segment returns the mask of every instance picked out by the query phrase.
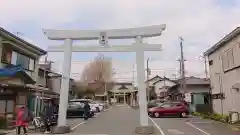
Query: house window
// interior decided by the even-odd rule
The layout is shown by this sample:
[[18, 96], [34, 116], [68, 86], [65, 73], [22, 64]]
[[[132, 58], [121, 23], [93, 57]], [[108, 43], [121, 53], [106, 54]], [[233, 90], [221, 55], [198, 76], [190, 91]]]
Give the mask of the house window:
[[16, 65], [17, 63], [16, 64], [17, 60], [17, 56], [18, 56], [17, 52], [13, 51], [12, 53], [11, 62], [12, 65]]
[[33, 71], [35, 68], [35, 60], [30, 58], [29, 61], [29, 70]]
[[228, 50], [223, 53], [223, 57], [222, 62], [224, 70], [225, 71], [229, 70], [235, 67], [235, 66], [234, 62], [235, 64], [234, 60], [233, 49], [232, 48]]
[[18, 54], [17, 58], [16, 65], [20, 65], [25, 69], [29, 69], [29, 60], [30, 62], [29, 58], [24, 55], [20, 54]]
[[31, 58], [29, 58], [29, 57], [19, 53], [15, 51], [12, 51], [11, 56], [11, 62], [8, 64], [17, 65], [21, 65], [22, 67], [23, 68], [29, 70], [34, 71], [35, 67], [35, 60]]
[[35, 67], [35, 60], [25, 55], [18, 52], [19, 51], [14, 51], [14, 50], [11, 45], [5, 44], [4, 44], [2, 48], [1, 62], [7, 64], [16, 65], [20, 65], [25, 69], [29, 70], [34, 71]]
[[1, 62], [8, 64], [12, 64], [11, 63], [12, 49], [10, 47], [4, 46], [3, 45], [2, 51]]

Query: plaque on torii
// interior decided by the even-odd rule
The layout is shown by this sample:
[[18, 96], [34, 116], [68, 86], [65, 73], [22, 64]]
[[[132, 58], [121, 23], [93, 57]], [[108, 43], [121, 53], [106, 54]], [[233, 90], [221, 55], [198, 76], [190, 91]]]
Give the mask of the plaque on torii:
[[[138, 77], [137, 81], [139, 97], [140, 121], [141, 126], [148, 126], [147, 102], [146, 97], [145, 75], [144, 62], [144, 51], [161, 51], [162, 49], [161, 44], [148, 44], [143, 42], [143, 38], [153, 37], [160, 36], [167, 26], [163, 24], [164, 25], [159, 25], [144, 27], [136, 28], [120, 29], [98, 30], [62, 30], [44, 29], [43, 31], [46, 36], [51, 40], [64, 40], [64, 44], [56, 46], [49, 46], [48, 49], [49, 52], [64, 52], [63, 70], [63, 74], [60, 95], [60, 102], [59, 113], [58, 126], [60, 127], [66, 125], [66, 113], [68, 101], [68, 97], [70, 73], [71, 66], [72, 52], [136, 52], [137, 77]], [[135, 42], [129, 45], [109, 45], [108, 39], [135, 39]], [[77, 45], [72, 45], [72, 40], [99, 40], [99, 45], [91, 45], [87, 46]]]

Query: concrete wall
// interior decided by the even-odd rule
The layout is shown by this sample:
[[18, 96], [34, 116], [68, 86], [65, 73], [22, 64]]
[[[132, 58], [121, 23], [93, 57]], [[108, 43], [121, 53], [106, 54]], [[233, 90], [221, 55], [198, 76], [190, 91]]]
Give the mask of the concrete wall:
[[46, 79], [43, 71], [39, 71], [38, 77], [37, 80], [37, 84], [42, 85], [40, 86], [46, 87]]
[[51, 83], [53, 92], [59, 93], [60, 95], [61, 83], [61, 77], [54, 77], [50, 78]]
[[240, 40], [240, 35], [239, 35], [229, 42], [224, 46], [212, 54], [208, 56], [208, 61], [212, 60], [213, 64], [209, 66], [211, 83], [212, 91], [213, 95], [215, 93], [220, 93], [221, 87], [225, 97], [226, 98], [221, 101], [221, 99], [214, 99], [213, 102], [213, 108], [215, 112], [220, 113], [221, 113], [223, 109], [223, 113], [228, 113], [228, 111], [232, 111], [235, 110], [239, 112], [240, 112], [240, 93], [234, 90], [232, 90], [232, 85], [233, 85], [238, 82], [240, 82], [240, 68], [237, 68], [230, 71], [225, 72], [225, 74], [223, 71], [222, 62], [222, 55], [223, 57], [225, 51], [233, 48], [234, 53], [234, 62], [236, 63], [240, 63], [240, 44], [239, 46]]

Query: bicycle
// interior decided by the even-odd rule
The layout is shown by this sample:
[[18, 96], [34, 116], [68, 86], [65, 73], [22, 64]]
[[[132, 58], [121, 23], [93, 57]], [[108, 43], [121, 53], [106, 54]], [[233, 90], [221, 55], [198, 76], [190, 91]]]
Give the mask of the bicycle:
[[40, 117], [37, 117], [33, 118], [33, 120], [28, 127], [29, 130], [34, 130], [36, 133], [39, 128], [40, 132], [44, 132], [45, 130], [45, 125], [44, 120]]

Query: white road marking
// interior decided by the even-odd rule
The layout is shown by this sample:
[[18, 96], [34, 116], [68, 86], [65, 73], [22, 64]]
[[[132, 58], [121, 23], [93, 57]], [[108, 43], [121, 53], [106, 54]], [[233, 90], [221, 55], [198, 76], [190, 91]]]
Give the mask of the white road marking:
[[185, 122], [186, 124], [192, 127], [205, 134], [206, 135], [210, 135], [212, 134], [208, 133], [205, 131], [199, 128], [188, 122]]
[[86, 122], [82, 122], [78, 124], [71, 128], [71, 130], [73, 130], [80, 126], [81, 125], [85, 123]]
[[161, 135], [165, 135], [165, 133], [163, 131], [155, 121], [150, 117], [149, 118], [153, 123], [157, 129], [158, 129], [161, 134]]
[[107, 134], [75, 134], [78, 135], [109, 135]]
[[[81, 125], [85, 123], [86, 122], [80, 122], [80, 123], [71, 128], [71, 130], [73, 130], [80, 126]], [[100, 115], [102, 113], [96, 113], [94, 117], [96, 117]], [[109, 107], [109, 109], [110, 109], [110, 108]], [[101, 135], [102, 135], [102, 134], [101, 133]]]
[[182, 132], [176, 129], [168, 129], [168, 132], [179, 135], [184, 135], [184, 132]]

